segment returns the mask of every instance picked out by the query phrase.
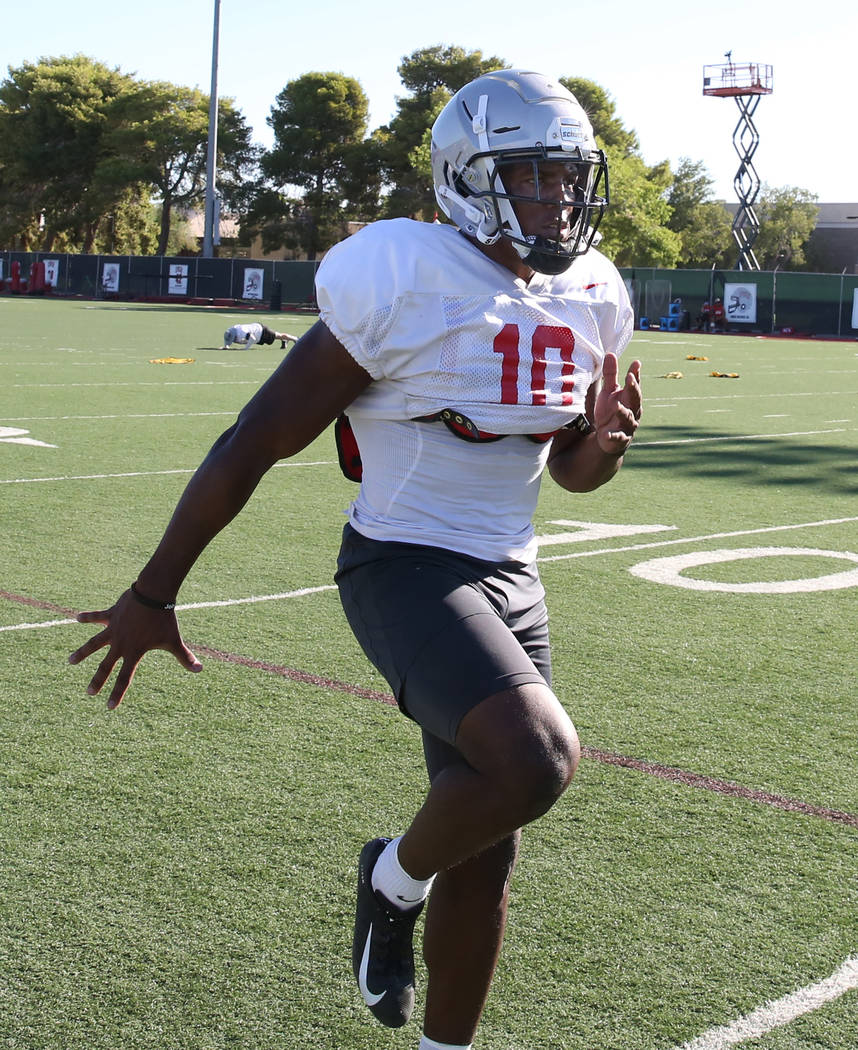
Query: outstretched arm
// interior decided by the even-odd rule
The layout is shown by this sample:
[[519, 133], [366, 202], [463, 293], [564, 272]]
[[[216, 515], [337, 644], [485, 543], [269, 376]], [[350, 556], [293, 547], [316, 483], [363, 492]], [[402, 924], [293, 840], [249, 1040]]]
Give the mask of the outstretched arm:
[[548, 462], [548, 469], [553, 479], [568, 491], [589, 492], [610, 480], [617, 472], [639, 424], [642, 408], [640, 381], [640, 362], [636, 360], [630, 365], [622, 388], [618, 383], [618, 365], [616, 355], [607, 352], [604, 360], [601, 384], [599, 390], [596, 383], [587, 393], [587, 413], [595, 428], [589, 435], [583, 436], [573, 431], [560, 431], [553, 440]]
[[[174, 603], [182, 582], [205, 547], [244, 507], [264, 474], [277, 461], [300, 452], [324, 430], [369, 383], [371, 379], [320, 321], [301, 339], [238, 416], [238, 421], [217, 440], [183, 493], [157, 549], [138, 576], [136, 584], [140, 594], [161, 604]], [[121, 702], [142, 656], [151, 649], [164, 649], [172, 653], [187, 670], [198, 671], [201, 666], [182, 640], [173, 609], [155, 609], [143, 604], [129, 589], [109, 609], [78, 614], [79, 622], [104, 624], [104, 629], [69, 656], [74, 665], [103, 648], [109, 649], [92, 678], [87, 691], [92, 695], [98, 694], [118, 663], [120, 667], [107, 704], [112, 710]]]

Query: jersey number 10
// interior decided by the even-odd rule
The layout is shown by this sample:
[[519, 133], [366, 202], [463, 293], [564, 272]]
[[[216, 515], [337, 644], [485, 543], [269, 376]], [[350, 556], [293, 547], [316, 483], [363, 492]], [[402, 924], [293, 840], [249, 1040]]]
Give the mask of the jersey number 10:
[[[545, 387], [545, 381], [547, 364], [546, 350], [550, 348], [559, 351], [561, 366], [561, 403], [565, 405], [573, 402], [574, 381], [572, 377], [575, 367], [572, 359], [575, 343], [573, 331], [563, 326], [539, 325], [534, 330], [531, 342], [531, 404], [545, 406], [547, 397]], [[520, 332], [517, 324], [507, 323], [493, 341], [493, 351], [502, 355], [501, 404], [519, 404], [518, 385]]]

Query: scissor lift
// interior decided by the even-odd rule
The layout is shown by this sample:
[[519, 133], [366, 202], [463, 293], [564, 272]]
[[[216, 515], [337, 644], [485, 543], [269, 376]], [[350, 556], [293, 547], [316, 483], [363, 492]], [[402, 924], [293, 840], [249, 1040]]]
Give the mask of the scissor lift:
[[[761, 269], [753, 250], [753, 244], [759, 234], [760, 224], [754, 207], [760, 188], [760, 181], [751, 159], [759, 142], [759, 135], [753, 121], [753, 116], [762, 95], [772, 94], [772, 66], [755, 63], [735, 63], [730, 60], [725, 64], [705, 66], [703, 73], [703, 95], [734, 98], [741, 114], [733, 134], [733, 143], [741, 162], [733, 182], [740, 206], [733, 221], [732, 232], [739, 249], [737, 269]], [[729, 51], [726, 57], [731, 58]]]

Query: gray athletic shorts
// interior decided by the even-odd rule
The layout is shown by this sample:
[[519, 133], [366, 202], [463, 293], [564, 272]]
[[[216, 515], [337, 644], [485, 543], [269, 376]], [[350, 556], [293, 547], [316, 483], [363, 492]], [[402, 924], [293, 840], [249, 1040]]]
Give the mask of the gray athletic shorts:
[[365, 654], [388, 682], [402, 711], [422, 727], [430, 772], [453, 759], [442, 746], [433, 760], [428, 752], [442, 742], [452, 746], [462, 717], [480, 701], [502, 690], [528, 683], [551, 683], [551, 667], [545, 594], [535, 566], [514, 562], [492, 563], [436, 547], [368, 539], [346, 524], [335, 577], [347, 619]]

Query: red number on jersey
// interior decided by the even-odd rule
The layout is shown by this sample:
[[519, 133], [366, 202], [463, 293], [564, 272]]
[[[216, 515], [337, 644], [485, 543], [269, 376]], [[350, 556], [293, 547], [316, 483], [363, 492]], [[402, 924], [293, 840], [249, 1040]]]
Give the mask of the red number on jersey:
[[[561, 326], [540, 325], [535, 328], [531, 343], [531, 404], [546, 405], [545, 379], [548, 360], [546, 356], [547, 348], [559, 350], [561, 362], [561, 404], [572, 404], [574, 382], [572, 375], [575, 367], [572, 359], [575, 343], [572, 330]], [[518, 324], [506, 324], [494, 340], [493, 351], [502, 354], [501, 404], [519, 404], [518, 388], [519, 346], [520, 338]]]

